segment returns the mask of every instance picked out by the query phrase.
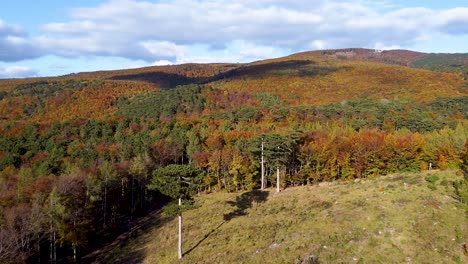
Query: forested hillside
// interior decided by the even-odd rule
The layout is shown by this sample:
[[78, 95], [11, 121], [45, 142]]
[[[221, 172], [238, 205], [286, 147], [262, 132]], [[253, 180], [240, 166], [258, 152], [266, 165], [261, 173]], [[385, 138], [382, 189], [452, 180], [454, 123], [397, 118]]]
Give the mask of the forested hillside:
[[[375, 53], [371, 56], [352, 50], [301, 53], [282, 58], [245, 64], [189, 64], [104, 72], [82, 73], [52, 78], [0, 80], [0, 258], [7, 262], [40, 261], [77, 261], [92, 250], [112, 240], [120, 233], [130, 228], [143, 216], [167, 203], [170, 199], [149, 186], [154, 172], [173, 164], [186, 165], [198, 173], [193, 183], [197, 192], [237, 192], [258, 189], [260, 185], [261, 146], [263, 141], [267, 186], [276, 186], [276, 169], [280, 168], [282, 188], [331, 181], [347, 181], [398, 172], [417, 172], [429, 169], [460, 169], [466, 161], [468, 146], [468, 94], [466, 72], [466, 55], [431, 55], [406, 51]], [[453, 180], [454, 197], [462, 203], [467, 202], [468, 183]]]

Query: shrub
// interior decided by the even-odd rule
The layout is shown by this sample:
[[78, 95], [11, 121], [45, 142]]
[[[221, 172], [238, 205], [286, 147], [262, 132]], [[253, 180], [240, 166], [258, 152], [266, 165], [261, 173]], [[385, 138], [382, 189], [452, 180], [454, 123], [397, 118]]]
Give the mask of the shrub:
[[448, 183], [447, 179], [443, 179], [440, 183], [441, 186], [447, 186], [448, 184]]
[[462, 202], [467, 203], [468, 203], [468, 181], [466, 180], [462, 180], [454, 183], [455, 192], [456, 194]]
[[432, 174], [434, 175], [430, 175], [425, 178], [426, 181], [432, 184], [437, 182], [439, 180], [439, 176], [436, 174]]

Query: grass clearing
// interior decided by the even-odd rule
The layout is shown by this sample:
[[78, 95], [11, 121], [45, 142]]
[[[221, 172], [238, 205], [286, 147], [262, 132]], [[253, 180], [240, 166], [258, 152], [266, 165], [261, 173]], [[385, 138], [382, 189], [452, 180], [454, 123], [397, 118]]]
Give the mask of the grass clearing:
[[[468, 263], [468, 258], [463, 249], [463, 243], [468, 243], [468, 219], [466, 207], [452, 198], [453, 188], [450, 183], [459, 178], [454, 171], [434, 171], [416, 174], [398, 174], [351, 182], [322, 183], [318, 185], [289, 188], [278, 193], [273, 190], [238, 193], [215, 193], [197, 197], [198, 208], [184, 213], [184, 259], [179, 263], [297, 263], [312, 255], [317, 256], [321, 263]], [[177, 220], [167, 218], [156, 212], [148, 221], [152, 222], [94, 257], [97, 263], [177, 263]], [[434, 189], [428, 188], [427, 178], [434, 174], [449, 183]]]

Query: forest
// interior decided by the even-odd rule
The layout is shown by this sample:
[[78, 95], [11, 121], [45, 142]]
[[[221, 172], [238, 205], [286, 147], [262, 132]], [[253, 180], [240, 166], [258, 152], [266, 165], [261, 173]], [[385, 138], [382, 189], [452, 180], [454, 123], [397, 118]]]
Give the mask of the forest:
[[[276, 186], [276, 169], [281, 170], [280, 187], [316, 184], [325, 181], [347, 181], [407, 171], [411, 172], [452, 168], [467, 171], [468, 149], [468, 93], [462, 73], [423, 70], [374, 62], [343, 60], [315, 55], [315, 59], [293, 60], [287, 63], [267, 61], [253, 65], [179, 66], [178, 70], [163, 68], [156, 74], [149, 74], [147, 68], [142, 72], [106, 73], [99, 77], [97, 73], [18, 83], [7, 81], [0, 97], [0, 259], [10, 263], [75, 261], [129, 229], [137, 219], [170, 202], [170, 198], [160, 193], [152, 178], [173, 165], [184, 165], [195, 174], [192, 188], [198, 193], [221, 192], [235, 192], [260, 188], [261, 146], [263, 142], [267, 187]], [[468, 175], [464, 181], [454, 183], [458, 199], [468, 203]]]

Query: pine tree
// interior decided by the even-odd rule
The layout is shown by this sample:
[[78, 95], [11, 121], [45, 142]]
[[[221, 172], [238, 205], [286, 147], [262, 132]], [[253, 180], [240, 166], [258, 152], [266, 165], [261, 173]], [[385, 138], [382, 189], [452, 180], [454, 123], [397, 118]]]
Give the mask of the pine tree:
[[168, 196], [174, 199], [178, 199], [178, 207], [177, 211], [179, 223], [179, 237], [178, 256], [180, 260], [183, 256], [182, 249], [182, 199], [191, 200], [193, 195], [197, 192], [201, 177], [202, 176], [199, 170], [195, 167], [191, 165], [177, 165], [173, 164], [156, 170], [153, 173], [153, 177], [150, 184], [148, 186], [149, 189], [154, 190], [158, 190], [163, 194]]

